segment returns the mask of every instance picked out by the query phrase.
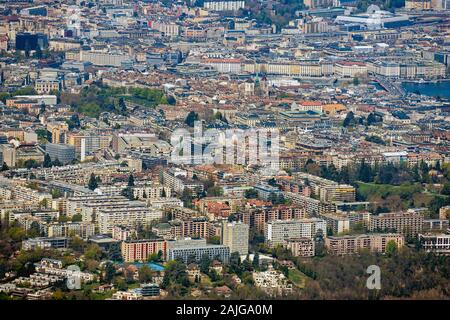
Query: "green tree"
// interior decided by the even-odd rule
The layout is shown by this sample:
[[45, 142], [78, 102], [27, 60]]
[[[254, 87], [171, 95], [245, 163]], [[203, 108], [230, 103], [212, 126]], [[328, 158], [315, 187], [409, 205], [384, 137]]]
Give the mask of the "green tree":
[[200, 267], [200, 271], [205, 274], [208, 274], [210, 265], [211, 265], [211, 261], [208, 255], [206, 254], [205, 254], [201, 257], [199, 267]]
[[391, 240], [387, 242], [385, 251], [387, 256], [390, 257], [392, 257], [397, 251], [398, 250], [396, 242], [393, 240]]
[[194, 254], [192, 254], [188, 256], [187, 259], [187, 265], [191, 264], [192, 263], [196, 263], [196, 255]]
[[192, 198], [193, 200], [192, 192], [190, 189], [186, 188], [183, 191], [180, 199], [183, 201], [184, 206], [189, 208], [192, 207]]
[[44, 157], [44, 162], [42, 164], [43, 167], [46, 168], [50, 168], [52, 165], [52, 159], [51, 159], [49, 154], [47, 152]]
[[76, 214], [72, 216], [72, 222], [81, 222], [82, 220], [82, 215], [80, 214]]
[[0, 170], [0, 171], [4, 172], [2, 171], [6, 171], [10, 169], [9, 168], [7, 164], [5, 163], [7, 162], [3, 162], [2, 166]]
[[24, 162], [24, 166], [28, 169], [37, 168], [38, 166], [38, 164], [36, 160], [32, 159], [29, 159]]
[[207, 189], [207, 195], [213, 197], [218, 197], [223, 195], [223, 188], [219, 186], [213, 186]]
[[125, 101], [123, 97], [120, 97], [118, 103], [119, 111], [122, 115], [126, 115], [127, 113], [127, 109]]
[[100, 247], [96, 244], [90, 244], [86, 249], [84, 255], [86, 259], [99, 260], [100, 260], [102, 253], [102, 251]]
[[135, 185], [134, 176], [131, 174], [130, 173], [128, 180], [128, 187], [134, 187]]
[[52, 163], [52, 166], [59, 167], [63, 165], [57, 157]]
[[170, 94], [167, 98], [167, 101], [169, 105], [176, 105], [176, 99], [171, 95]]
[[355, 119], [354, 114], [351, 110], [346, 116], [346, 118], [345, 118], [343, 123], [343, 127], [348, 127], [354, 124], [355, 123]]
[[105, 265], [104, 276], [104, 281], [107, 283], [111, 283], [115, 275], [116, 271], [113, 264], [111, 262], [107, 262]]
[[88, 188], [91, 190], [96, 190], [94, 189], [98, 188], [98, 182], [96, 177], [94, 173], [92, 173], [90, 177], [89, 183], [88, 184]]
[[240, 254], [239, 256], [239, 252], [232, 252], [229, 259], [229, 266], [231, 273], [234, 273], [240, 276], [242, 272]]
[[257, 251], [254, 255], [252, 263], [254, 269], [257, 270], [259, 269], [259, 254]]
[[34, 55], [34, 57], [38, 59], [42, 59], [43, 55], [42, 50], [39, 45], [36, 48]]
[[152, 281], [152, 271], [147, 265], [143, 265], [139, 270], [139, 282], [142, 283], [147, 283]]
[[39, 224], [37, 221], [33, 221], [30, 226], [30, 227], [27, 232], [29, 237], [32, 238], [37, 237], [41, 235], [41, 232]]
[[450, 195], [450, 182], [447, 182], [446, 184], [445, 182], [441, 191], [441, 194], [446, 195]]
[[185, 122], [188, 126], [193, 127], [194, 127], [194, 123], [199, 120], [199, 117], [197, 113], [193, 111], [190, 111], [185, 120]]

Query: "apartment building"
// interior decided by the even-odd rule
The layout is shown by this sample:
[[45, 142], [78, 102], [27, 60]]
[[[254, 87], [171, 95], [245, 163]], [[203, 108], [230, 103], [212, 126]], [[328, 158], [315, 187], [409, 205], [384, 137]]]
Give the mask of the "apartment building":
[[136, 237], [137, 235], [137, 231], [134, 229], [122, 226], [114, 226], [112, 230], [112, 238], [116, 240], [123, 241], [129, 240], [133, 237]]
[[153, 240], [126, 240], [121, 243], [121, 249], [122, 257], [125, 262], [146, 262], [152, 254], [157, 254], [161, 251], [164, 259], [166, 258], [167, 248], [167, 242], [162, 239], [155, 239]]
[[3, 158], [3, 162], [7, 164], [11, 168], [18, 166], [23, 165], [25, 161], [30, 160], [34, 160], [38, 163], [42, 163], [44, 160], [44, 153], [41, 148], [33, 143], [34, 144], [23, 144], [19, 146], [5, 145], [1, 145], [0, 148]]
[[58, 220], [59, 218], [59, 212], [55, 210], [49, 209], [38, 209], [34, 210], [29, 209], [25, 210], [14, 210], [10, 212], [9, 213], [9, 222], [12, 222], [17, 220], [20, 224], [25, 219], [32, 217], [36, 218], [39, 221], [46, 222], [50, 222], [54, 220]]
[[199, 182], [196, 182], [187, 178], [187, 173], [183, 170], [177, 170], [174, 168], [170, 168], [172, 169], [162, 171], [162, 180], [163, 184], [176, 192], [181, 193], [186, 189], [190, 190], [194, 195], [199, 194], [203, 192], [204, 188], [203, 184]]
[[86, 62], [90, 62], [96, 66], [104, 66], [121, 67], [123, 61], [130, 60], [130, 56], [122, 54], [116, 53], [111, 53], [99, 51], [85, 51], [81, 50], [79, 54], [79, 58], [78, 60]]
[[130, 201], [127, 199], [120, 201], [114, 201], [110, 202], [108, 201], [94, 202], [90, 202], [86, 203], [81, 206], [80, 214], [82, 215], [82, 221], [91, 222], [98, 222], [98, 215], [100, 210], [105, 210], [119, 208], [125, 208], [138, 207], [140, 208], [145, 207], [144, 203], [139, 201]]
[[253, 272], [253, 278], [256, 287], [260, 288], [268, 294], [272, 296], [280, 295], [288, 293], [292, 291], [292, 284], [290, 284], [288, 280], [284, 274], [270, 267], [269, 270], [260, 272]]
[[[333, 66], [325, 61], [315, 60], [307, 60], [296, 62], [288, 60], [264, 61], [255, 61], [247, 60], [243, 62], [242, 67], [243, 71], [255, 74], [258, 73], [263, 73], [273, 75], [303, 77], [319, 77], [332, 74], [333, 72]], [[305, 32], [311, 31], [305, 27]]]
[[239, 252], [240, 255], [248, 255], [249, 233], [249, 226], [241, 222], [234, 222], [222, 221], [221, 243], [230, 248], [231, 253], [235, 252]]
[[112, 140], [112, 146], [115, 152], [122, 152], [126, 150], [148, 149], [155, 143], [158, 143], [159, 139], [154, 133], [145, 133], [140, 132], [136, 133], [118, 133], [113, 135]]
[[158, 209], [162, 209], [168, 207], [172, 207], [176, 206], [183, 207], [183, 203], [179, 198], [173, 197], [167, 197], [163, 198], [151, 198], [146, 200], [147, 205], [153, 208]]
[[37, 93], [42, 94], [47, 94], [53, 92], [62, 90], [63, 86], [63, 83], [61, 79], [55, 78], [40, 78], [35, 80], [35, 89]]
[[284, 245], [287, 249], [291, 251], [292, 255], [295, 257], [313, 257], [315, 254], [315, 243], [313, 239], [309, 238], [292, 238], [286, 240]]
[[355, 201], [356, 195], [356, 191], [353, 186], [344, 184], [340, 184], [334, 181], [326, 179], [320, 177], [305, 173], [301, 173], [296, 176], [301, 184], [310, 186], [312, 191], [312, 195], [317, 196], [321, 201], [326, 202], [351, 202]]
[[415, 237], [421, 232], [423, 227], [424, 219], [423, 215], [419, 213], [409, 212], [394, 212], [392, 213], [385, 213], [377, 215], [372, 215], [370, 219], [369, 228], [370, 231], [387, 230], [391, 230], [399, 233], [406, 236], [411, 236]]
[[132, 228], [136, 228], [140, 225], [145, 226], [149, 225], [151, 221], [163, 218], [162, 217], [162, 212], [157, 210], [152, 210], [144, 206], [141, 207], [137, 206], [135, 207], [131, 207], [113, 208], [103, 209], [99, 210], [98, 215], [98, 226], [100, 234], [112, 234], [113, 227], [119, 225]]
[[186, 263], [189, 257], [195, 257], [195, 261], [200, 261], [203, 255], [207, 255], [211, 260], [219, 260], [224, 263], [228, 263], [230, 255], [230, 248], [224, 245], [201, 244], [199, 245], [188, 244], [184, 246], [179, 246], [168, 249], [167, 260], [175, 260], [176, 258], [180, 258]]
[[340, 236], [336, 237], [332, 236], [325, 239], [325, 245], [329, 253], [335, 255], [344, 255], [357, 253], [363, 249], [368, 249], [373, 252], [378, 252], [382, 253], [386, 251], [386, 246], [392, 240], [396, 245], [398, 249], [404, 245], [404, 239], [403, 235], [390, 233], [386, 234], [372, 234], [352, 235]]
[[23, 186], [17, 185], [16, 184], [12, 190], [14, 199], [19, 200], [29, 201], [35, 203], [40, 203], [46, 200], [49, 204], [50, 203], [52, 199], [52, 195], [48, 193], [35, 190]]
[[180, 35], [180, 27], [178, 24], [170, 22], [154, 21], [150, 21], [149, 23], [149, 27], [160, 32], [164, 35], [167, 36], [176, 36]]
[[191, 217], [189, 218], [179, 219], [175, 219], [169, 222], [170, 234], [169, 238], [174, 239], [182, 239], [187, 237], [198, 238], [207, 238], [209, 233], [208, 230], [208, 219], [205, 217]]
[[419, 234], [419, 238], [420, 244], [422, 249], [430, 252], [434, 252], [439, 254], [443, 254], [447, 255], [450, 254], [450, 234], [446, 234], [442, 233], [438, 234], [434, 234], [428, 233], [430, 234]]
[[414, 79], [425, 78], [429, 79], [445, 77], [446, 68], [444, 64], [438, 62], [432, 61], [401, 60], [397, 61], [387, 60], [379, 60], [375, 61], [372, 61], [367, 64], [369, 72], [378, 75], [391, 78], [410, 79]]
[[110, 147], [112, 139], [112, 135], [108, 132], [86, 132], [83, 131], [79, 132], [71, 132], [67, 134], [67, 143], [75, 147], [76, 154], [81, 156], [82, 154], [87, 155], [91, 154], [96, 151], [100, 150], [104, 150]]
[[[90, 194], [88, 195], [81, 195], [67, 198], [66, 204], [66, 208], [65, 210], [68, 217], [71, 217], [77, 214], [82, 214], [83, 207], [87, 204], [93, 204], [97, 203], [99, 204], [104, 203], [108, 203], [123, 202], [127, 200], [125, 197], [121, 196], [100, 195], [94, 194]], [[86, 221], [92, 221], [87, 218]]]
[[245, 1], [243, 0], [206, 0], [208, 1], [204, 1], [203, 8], [212, 11], [237, 11], [241, 9], [245, 8]]
[[405, 9], [408, 10], [430, 10], [431, 8], [432, 1], [430, 0], [406, 0], [405, 3]]
[[333, 0], [305, 0], [304, 3], [304, 5], [308, 7], [310, 9], [312, 9], [320, 7], [332, 7], [334, 2]]
[[254, 188], [258, 194], [258, 198], [268, 201], [272, 196], [278, 196], [282, 195], [281, 191], [276, 187], [270, 185], [266, 183], [260, 183], [254, 186]]
[[46, 226], [47, 230], [46, 233], [48, 237], [69, 237], [73, 235], [79, 236], [81, 238], [86, 240], [95, 234], [95, 228], [94, 224], [85, 222], [65, 222], [63, 223], [52, 223]]
[[308, 218], [310, 219], [288, 220], [281, 220], [271, 221], [265, 224], [265, 232], [264, 232], [266, 243], [271, 247], [278, 245], [282, 245], [287, 240], [293, 238], [314, 238], [318, 234], [326, 235], [326, 221], [322, 219], [316, 218]]
[[332, 203], [323, 202], [319, 200], [296, 193], [288, 192], [284, 192], [285, 199], [291, 200], [293, 204], [298, 205], [305, 208], [306, 212], [310, 215], [312, 215], [336, 212], [336, 205]]
[[297, 206], [286, 206], [282, 205], [280, 206], [262, 209], [253, 209], [247, 210], [238, 214], [239, 219], [244, 223], [248, 225], [252, 229], [258, 232], [264, 232], [265, 222], [276, 220], [280, 220], [301, 219], [306, 218], [309, 216], [304, 208]]
[[234, 58], [208, 58], [202, 60], [202, 64], [208, 65], [212, 67], [220, 73], [229, 73], [236, 74], [241, 72], [242, 70], [242, 60]]
[[425, 218], [424, 223], [422, 230], [424, 233], [427, 232], [434, 232], [439, 231], [443, 232], [447, 231], [448, 228], [449, 230], [449, 220], [447, 219], [426, 219]]
[[65, 143], [66, 141], [66, 135], [69, 130], [68, 125], [66, 122], [56, 121], [48, 123], [47, 122], [46, 128], [48, 132], [50, 132], [52, 137], [51, 140], [53, 144], [58, 144]]
[[323, 215], [319, 215], [319, 217], [325, 220], [327, 224], [327, 229], [331, 230], [334, 235], [342, 233], [350, 230], [350, 220], [346, 215], [336, 214], [321, 214]]
[[171, 189], [168, 187], [162, 185], [156, 184], [151, 185], [139, 186], [139, 185], [132, 188], [133, 195], [135, 199], [151, 199], [163, 197], [171, 197]]
[[341, 62], [336, 62], [334, 65], [334, 71], [336, 75], [349, 78], [360, 77], [362, 77], [367, 76], [367, 72], [368, 70], [366, 64], [362, 62], [352, 61], [339, 61]]
[[33, 238], [22, 241], [22, 249], [25, 250], [34, 250], [38, 248], [43, 249], [47, 249], [51, 248], [58, 249], [63, 249], [68, 247], [69, 242], [69, 238], [65, 237], [40, 237], [36, 238]]

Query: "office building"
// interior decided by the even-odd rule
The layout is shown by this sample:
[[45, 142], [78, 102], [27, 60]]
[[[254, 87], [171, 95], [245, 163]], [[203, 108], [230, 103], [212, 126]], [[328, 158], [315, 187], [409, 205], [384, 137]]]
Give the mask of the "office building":
[[75, 148], [75, 147], [70, 145], [64, 144], [48, 143], [50, 144], [46, 144], [46, 152], [50, 157], [52, 161], [56, 161], [58, 159], [62, 164], [66, 164], [70, 163], [74, 160], [76, 159]]
[[47, 48], [48, 46], [48, 39], [46, 35], [38, 33], [37, 34], [25, 33], [18, 33], [17, 35], [16, 33], [15, 43], [16, 47], [15, 45], [16, 50], [25, 51], [35, 51], [39, 46], [39, 49], [43, 50]]

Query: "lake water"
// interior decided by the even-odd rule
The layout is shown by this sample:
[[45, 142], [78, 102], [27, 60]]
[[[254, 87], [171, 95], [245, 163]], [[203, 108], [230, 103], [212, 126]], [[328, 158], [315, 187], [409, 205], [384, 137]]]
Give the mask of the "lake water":
[[414, 82], [403, 82], [402, 85], [403, 89], [409, 93], [415, 93], [419, 92], [420, 94], [429, 96], [445, 98], [450, 99], [450, 81], [439, 81], [437, 82], [426, 82], [422, 83]]

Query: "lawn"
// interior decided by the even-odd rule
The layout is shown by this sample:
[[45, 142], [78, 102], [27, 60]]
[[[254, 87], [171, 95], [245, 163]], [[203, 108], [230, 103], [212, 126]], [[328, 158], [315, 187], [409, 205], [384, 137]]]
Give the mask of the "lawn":
[[382, 197], [386, 197], [390, 195], [399, 195], [403, 199], [410, 199], [413, 194], [423, 192], [423, 187], [419, 183], [415, 184], [405, 184], [398, 186], [386, 184], [382, 184], [368, 183], [358, 182], [358, 190], [360, 194], [366, 198], [372, 195], [377, 195]]
[[212, 286], [212, 283], [210, 279], [207, 275], [202, 274], [201, 280], [201, 284], [205, 286]]
[[306, 285], [305, 284], [307, 276], [300, 271], [296, 269], [290, 269], [289, 272], [288, 277], [297, 287], [302, 288]]

